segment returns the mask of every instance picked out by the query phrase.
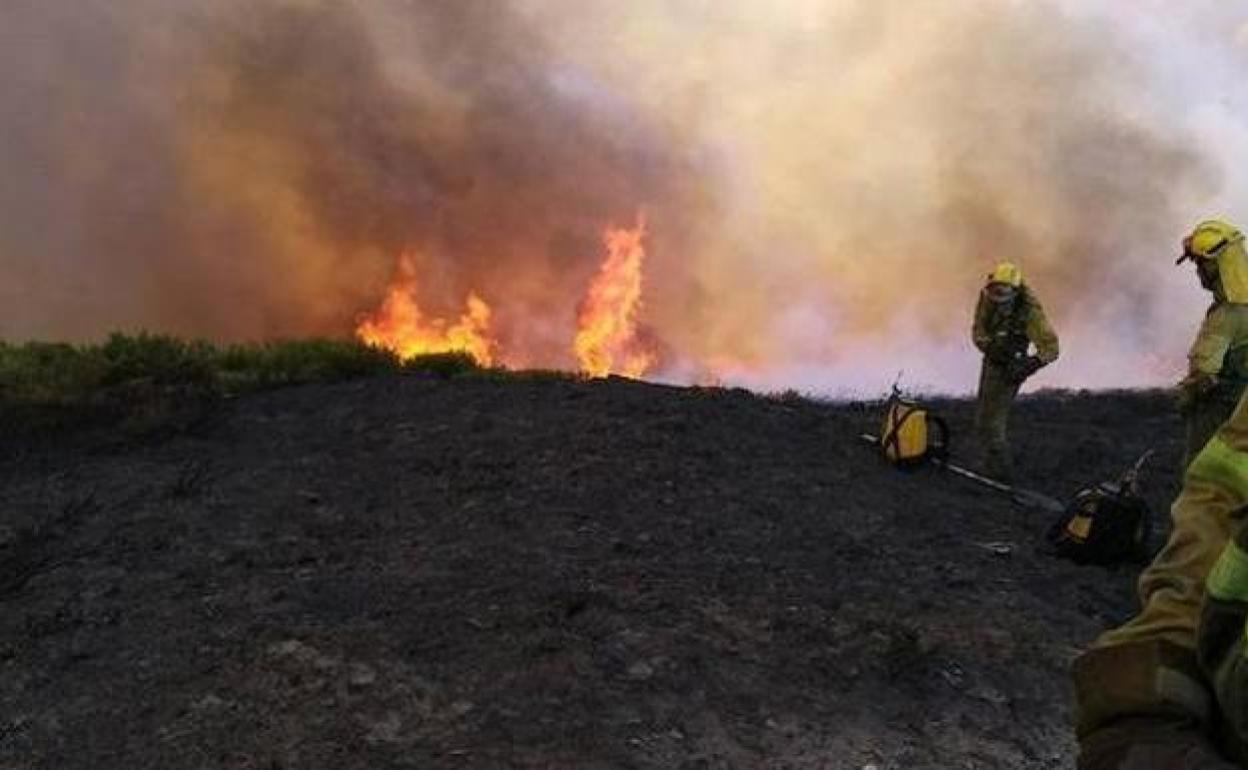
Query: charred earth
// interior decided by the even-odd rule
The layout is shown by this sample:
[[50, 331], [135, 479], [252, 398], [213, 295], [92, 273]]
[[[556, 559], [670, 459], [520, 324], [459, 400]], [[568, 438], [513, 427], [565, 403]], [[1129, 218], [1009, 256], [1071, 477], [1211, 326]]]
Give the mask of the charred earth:
[[[1069, 660], [1099, 631], [1131, 614], [1136, 567], [1079, 567], [1042, 554], [1039, 540], [1050, 518], [939, 471], [895, 472], [855, 437], [875, 427], [875, 408], [721, 389], [676, 388], [626, 381], [445, 379], [431, 376], [387, 376], [274, 390], [221, 402], [180, 428], [136, 438], [97, 428], [0, 439], [0, 768], [695, 768], [1039, 768], [1071, 765]], [[1159, 450], [1145, 484], [1161, 538], [1177, 480], [1179, 424], [1165, 395], [1154, 393], [1051, 393], [1022, 399], [1013, 418], [1021, 480], [1058, 497], [1120, 472], [1148, 446]], [[969, 432], [969, 403], [936, 403], [953, 427], [955, 458]]]

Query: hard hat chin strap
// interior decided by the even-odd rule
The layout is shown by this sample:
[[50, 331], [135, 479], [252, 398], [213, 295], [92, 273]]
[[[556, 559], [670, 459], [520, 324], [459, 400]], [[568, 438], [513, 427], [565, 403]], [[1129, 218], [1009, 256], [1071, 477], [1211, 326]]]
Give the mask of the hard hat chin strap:
[[1215, 292], [1220, 289], [1220, 275], [1216, 259], [1202, 259], [1197, 261], [1197, 271], [1201, 286], [1206, 290]]

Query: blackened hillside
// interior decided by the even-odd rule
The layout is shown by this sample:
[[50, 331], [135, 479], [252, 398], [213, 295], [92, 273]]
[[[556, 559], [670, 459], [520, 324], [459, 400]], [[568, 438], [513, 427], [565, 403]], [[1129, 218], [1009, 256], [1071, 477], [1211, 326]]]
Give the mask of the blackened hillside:
[[[1042, 555], [1037, 546], [1048, 519], [952, 476], [889, 470], [855, 436], [876, 426], [871, 407], [757, 397], [739, 390], [671, 388], [619, 380], [498, 382], [408, 376], [289, 388], [232, 400], [181, 432], [137, 441], [70, 434], [4, 443], [0, 498], [0, 768], [127, 768], [916, 768], [1067, 767], [1071, 759], [1069, 662], [1076, 649], [1132, 609], [1134, 570], [1078, 567]], [[1179, 427], [1168, 401], [1155, 393], [1030, 397], [1015, 414], [1022, 478], [1057, 497], [1119, 472], [1149, 445], [1160, 450], [1146, 487], [1160, 521], [1175, 487]], [[942, 403], [960, 440], [967, 435], [968, 403]]]

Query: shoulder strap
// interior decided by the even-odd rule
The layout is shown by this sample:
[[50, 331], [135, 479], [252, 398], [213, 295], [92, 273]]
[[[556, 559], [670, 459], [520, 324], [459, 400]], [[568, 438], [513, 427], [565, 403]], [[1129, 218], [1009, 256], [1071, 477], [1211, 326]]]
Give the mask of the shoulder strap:
[[909, 405], [899, 400], [895, 400], [889, 407], [888, 413], [892, 414], [896, 410], [905, 410], [902, 414], [895, 419], [890, 427], [881, 438], [880, 446], [886, 455], [890, 447], [899, 455], [900, 451], [900, 439], [899, 434], [902, 426], [918, 412], [918, 407]]
[[929, 448], [933, 455], [941, 459], [947, 459], [949, 455], [949, 450], [950, 432], [946, 421], [942, 418], [927, 412], [926, 418], [930, 426], [934, 426], [939, 437], [937, 441], [933, 442], [929, 441]]

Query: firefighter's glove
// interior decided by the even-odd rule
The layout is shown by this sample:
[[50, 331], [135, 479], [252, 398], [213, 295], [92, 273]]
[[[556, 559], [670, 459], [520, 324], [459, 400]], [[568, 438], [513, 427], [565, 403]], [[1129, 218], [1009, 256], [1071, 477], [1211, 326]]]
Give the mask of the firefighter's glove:
[[1009, 371], [1009, 377], [1011, 381], [1017, 384], [1021, 384], [1037, 372], [1045, 365], [1043, 361], [1036, 356], [1027, 356], [1016, 359], [1012, 364]]
[[1191, 412], [1196, 406], [1201, 401], [1218, 386], [1217, 376], [1200, 373], [1194, 373], [1182, 380], [1177, 387], [1176, 402], [1179, 412], [1185, 415]]

